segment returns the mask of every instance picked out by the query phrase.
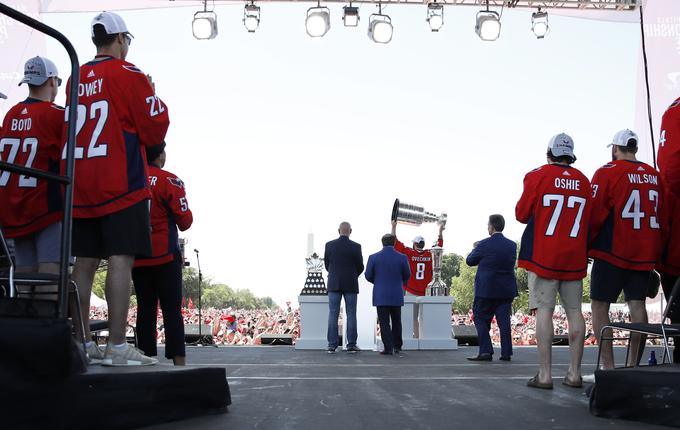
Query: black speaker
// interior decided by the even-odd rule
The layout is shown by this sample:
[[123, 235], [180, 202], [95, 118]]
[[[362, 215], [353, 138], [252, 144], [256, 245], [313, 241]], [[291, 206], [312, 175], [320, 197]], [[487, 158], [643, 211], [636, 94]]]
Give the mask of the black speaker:
[[454, 337], [460, 345], [478, 346], [479, 342], [478, 335], [475, 327], [467, 325], [452, 325], [453, 329]]
[[554, 335], [553, 341], [552, 345], [561, 346], [568, 346], [569, 344], [569, 340], [568, 335]]
[[209, 324], [202, 324], [201, 329], [201, 336], [199, 336], [199, 329], [198, 324], [187, 324], [184, 326], [185, 334], [185, 342], [190, 343], [196, 342], [202, 339], [208, 341], [209, 343], [213, 343], [212, 328]]
[[262, 345], [292, 345], [293, 343], [291, 334], [265, 334], [260, 337]]

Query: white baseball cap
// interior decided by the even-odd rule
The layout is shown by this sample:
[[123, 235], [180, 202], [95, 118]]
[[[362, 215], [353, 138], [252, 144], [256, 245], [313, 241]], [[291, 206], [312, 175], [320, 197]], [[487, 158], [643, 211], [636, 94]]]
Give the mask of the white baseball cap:
[[624, 147], [633, 148], [637, 148], [639, 139], [636, 133], [628, 129], [624, 129], [617, 132], [614, 137], [611, 143], [606, 147], [611, 147], [615, 145]]
[[568, 156], [575, 160], [576, 158], [573, 151], [574, 149], [574, 144], [573, 140], [570, 136], [565, 133], [561, 133], [552, 137], [549, 142], [548, 149], [554, 157]]
[[49, 78], [58, 77], [58, 71], [56, 66], [50, 59], [37, 56], [30, 59], [25, 63], [23, 79], [19, 83], [19, 85], [25, 83], [38, 86], [43, 85]]
[[104, 28], [107, 34], [117, 34], [122, 33], [127, 34], [131, 37], [134, 37], [128, 30], [123, 18], [119, 15], [113, 12], [103, 11], [94, 17], [91, 24], [91, 34], [94, 38], [94, 25], [101, 24]]
[[424, 242], [425, 240], [422, 236], [418, 235], [419, 236], [414, 237], [413, 241], [411, 242], [416, 243]]

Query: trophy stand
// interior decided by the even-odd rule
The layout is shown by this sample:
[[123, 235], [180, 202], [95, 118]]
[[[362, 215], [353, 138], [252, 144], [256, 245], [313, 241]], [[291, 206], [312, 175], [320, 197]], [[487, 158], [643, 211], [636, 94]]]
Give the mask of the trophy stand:
[[443, 248], [436, 246], [431, 249], [433, 261], [433, 279], [428, 285], [425, 296], [417, 297], [416, 302], [420, 308], [419, 315], [419, 350], [454, 350], [458, 348], [457, 340], [453, 338], [451, 318], [454, 298], [449, 295], [449, 287], [441, 280], [441, 262], [443, 254]]
[[315, 253], [306, 259], [308, 274], [303, 288], [298, 298], [300, 309], [300, 337], [296, 340], [295, 349], [308, 350], [325, 350], [327, 347], [328, 298], [327, 291], [323, 277], [323, 260]]

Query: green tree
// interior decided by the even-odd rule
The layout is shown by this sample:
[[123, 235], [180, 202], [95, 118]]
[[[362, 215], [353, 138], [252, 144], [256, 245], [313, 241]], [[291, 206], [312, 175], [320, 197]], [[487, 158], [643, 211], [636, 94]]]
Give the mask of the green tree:
[[218, 284], [212, 286], [204, 291], [202, 295], [202, 306], [222, 309], [231, 306], [234, 300], [234, 293], [232, 289], [226, 285], [222, 284]]
[[463, 261], [463, 256], [454, 253], [451, 253], [443, 255], [441, 266], [442, 264], [441, 273], [442, 279], [447, 285], [451, 285], [453, 278], [460, 276], [460, 266]]
[[95, 274], [92, 289], [92, 293], [96, 295], [96, 296], [100, 298], [105, 299], [105, 282], [107, 273], [106, 269], [99, 269]]
[[455, 298], [455, 302], [453, 308], [456, 313], [466, 313], [471, 309], [474, 295], [474, 280], [476, 275], [477, 269], [476, 267], [471, 267], [464, 263], [460, 265], [460, 275], [451, 279], [451, 295]]

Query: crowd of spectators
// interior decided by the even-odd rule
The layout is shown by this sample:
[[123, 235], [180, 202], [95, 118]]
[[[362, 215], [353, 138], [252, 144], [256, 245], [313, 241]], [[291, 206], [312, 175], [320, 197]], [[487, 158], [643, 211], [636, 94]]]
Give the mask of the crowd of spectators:
[[[207, 308], [202, 310], [201, 316], [204, 325], [210, 326], [213, 342], [218, 345], [261, 345], [261, 335], [270, 334], [282, 334], [291, 335], [294, 343], [300, 334], [300, 320], [299, 309], [286, 308], [249, 310]], [[533, 316], [518, 312], [511, 316], [513, 345], [536, 345], [536, 322]], [[563, 311], [556, 310], [553, 317], [556, 335], [565, 335], [569, 332], [566, 315]], [[198, 309], [185, 307], [182, 311], [184, 324], [198, 324], [199, 318]], [[590, 312], [583, 312], [586, 323], [586, 345], [596, 344], [592, 326], [592, 317]], [[473, 325], [471, 311], [467, 314], [452, 314], [452, 325]], [[611, 322], [620, 322], [629, 321], [629, 315], [627, 311], [618, 310], [610, 312]], [[105, 307], [91, 307], [91, 319], [107, 319], [107, 312]], [[159, 310], [157, 326], [158, 343], [165, 343], [162, 315]], [[497, 325], [493, 323], [491, 336], [494, 344], [500, 344], [500, 336]], [[136, 319], [136, 307], [132, 306], [128, 314], [128, 324], [134, 327]], [[133, 335], [130, 328], [129, 335]]]

